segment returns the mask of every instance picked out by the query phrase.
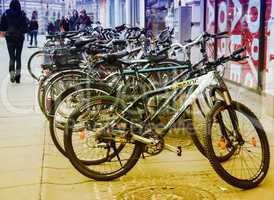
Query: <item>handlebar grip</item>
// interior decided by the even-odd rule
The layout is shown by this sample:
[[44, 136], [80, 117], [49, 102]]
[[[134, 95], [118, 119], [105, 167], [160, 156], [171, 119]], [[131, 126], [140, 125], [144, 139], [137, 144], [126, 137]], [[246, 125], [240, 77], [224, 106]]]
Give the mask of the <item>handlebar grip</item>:
[[173, 49], [176, 51], [177, 50], [181, 50], [181, 47], [177, 46]]
[[214, 37], [216, 39], [230, 38], [228, 36], [228, 31], [224, 31], [224, 32], [217, 33]]
[[194, 40], [189, 39], [188, 40], [184, 40], [185, 43], [190, 43]]
[[238, 56], [231, 57], [233, 58], [230, 60], [238, 62], [239, 61], [243, 60], [243, 57], [242, 57], [238, 55]]
[[240, 48], [236, 50], [232, 53], [232, 56], [235, 56], [245, 51], [246, 51], [246, 47], [241, 47], [243, 48]]
[[246, 56], [243, 56], [237, 55], [239, 56], [234, 56], [232, 59], [232, 60], [237, 62], [240, 61], [244, 60], [250, 57]]
[[224, 36], [228, 34], [228, 31], [224, 31], [224, 32], [217, 33], [216, 36]]

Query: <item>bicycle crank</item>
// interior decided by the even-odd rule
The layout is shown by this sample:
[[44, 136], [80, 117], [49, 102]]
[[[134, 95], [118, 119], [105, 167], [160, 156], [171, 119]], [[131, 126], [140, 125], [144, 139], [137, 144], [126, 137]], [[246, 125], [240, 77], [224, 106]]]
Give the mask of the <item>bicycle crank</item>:
[[164, 149], [168, 150], [177, 154], [177, 156], [180, 156], [181, 158], [182, 154], [182, 147], [180, 146], [176, 147], [166, 144], [165, 143]]
[[156, 130], [151, 130], [147, 132], [142, 136], [146, 138], [152, 139], [154, 140], [154, 144], [152, 145], [146, 145], [144, 151], [144, 152], [152, 156], [158, 155], [159, 154], [163, 151], [165, 143], [164, 138], [159, 135], [154, 131]]

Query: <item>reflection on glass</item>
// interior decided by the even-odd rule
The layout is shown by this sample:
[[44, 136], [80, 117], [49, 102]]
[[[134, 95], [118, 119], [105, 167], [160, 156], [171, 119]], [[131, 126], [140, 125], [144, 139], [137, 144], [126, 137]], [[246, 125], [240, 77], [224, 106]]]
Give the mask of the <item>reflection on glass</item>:
[[173, 26], [174, 10], [174, 5], [173, 0], [146, 0], [146, 14], [145, 12], [146, 18], [146, 27], [150, 30], [151, 34], [156, 35], [162, 30], [169, 26]]

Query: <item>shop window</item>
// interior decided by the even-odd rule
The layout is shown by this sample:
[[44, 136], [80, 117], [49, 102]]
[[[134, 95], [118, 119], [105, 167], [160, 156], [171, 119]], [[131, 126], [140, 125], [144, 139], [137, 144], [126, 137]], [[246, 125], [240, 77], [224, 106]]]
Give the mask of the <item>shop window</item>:
[[169, 0], [146, 0], [145, 7], [146, 5], [145, 9], [146, 13], [145, 12], [146, 20], [145, 18], [146, 27], [150, 30], [153, 35], [157, 35], [159, 32], [172, 24], [172, 16], [174, 16], [174, 5], [173, 1]]

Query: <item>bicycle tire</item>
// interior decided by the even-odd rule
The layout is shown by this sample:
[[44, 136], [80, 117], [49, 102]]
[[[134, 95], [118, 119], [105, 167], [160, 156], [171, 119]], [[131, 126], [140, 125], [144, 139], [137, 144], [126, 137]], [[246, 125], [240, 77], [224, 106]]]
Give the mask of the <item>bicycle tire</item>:
[[[43, 95], [41, 99], [42, 99], [42, 104], [44, 109], [44, 113], [47, 118], [48, 116], [49, 108], [48, 108], [46, 99], [47, 97], [47, 95], [50, 91], [52, 87], [55, 83], [59, 81], [63, 78], [67, 76], [73, 76], [73, 77], [77, 76], [81, 78], [85, 78], [86, 80], [92, 77], [89, 77], [89, 74], [79, 70], [70, 70], [66, 71], [62, 71], [58, 73], [57, 73], [53, 76], [48, 81], [44, 83], [44, 91]], [[55, 99], [52, 99], [53, 103]], [[82, 79], [80, 82], [83, 81]]]
[[124, 175], [135, 166], [140, 157], [140, 156], [143, 151], [143, 144], [137, 142], [133, 143], [134, 147], [133, 151], [125, 165], [120, 169], [111, 173], [103, 173], [95, 171], [90, 169], [79, 159], [77, 157], [73, 147], [72, 140], [72, 133], [73, 127], [77, 119], [82, 113], [86, 112], [89, 108], [97, 103], [101, 103], [113, 104], [118, 105], [122, 110], [125, 107], [122, 100], [111, 96], [98, 96], [100, 97], [95, 97], [91, 99], [91, 100], [88, 106], [87, 104], [83, 107], [81, 107], [73, 112], [70, 116], [65, 130], [64, 139], [65, 149], [67, 153], [69, 159], [71, 163], [79, 172], [85, 176], [98, 181], [109, 181], [120, 177]]
[[[28, 60], [27, 66], [29, 74], [30, 74], [32, 78], [38, 81], [39, 81], [40, 76], [38, 76], [35, 74], [34, 73], [32, 68], [31, 67], [31, 63], [34, 57], [42, 53], [46, 53], [42, 50], [40, 50], [35, 52], [30, 56], [30, 58]], [[42, 64], [41, 62], [40, 64]]]
[[39, 107], [43, 114], [44, 110], [42, 103], [43, 91], [44, 93], [43, 89], [44, 90], [43, 86], [43, 82], [45, 81], [41, 80], [40, 79], [37, 91], [37, 98]]
[[[192, 122], [188, 124], [187, 123], [188, 130], [190, 133], [190, 135], [194, 144], [198, 150], [203, 156], [207, 157], [207, 153], [205, 147], [204, 135], [204, 131], [206, 131], [206, 126], [204, 130], [202, 130], [202, 133], [199, 133], [195, 127], [193, 120]], [[195, 102], [196, 106], [197, 105], [199, 113], [205, 118], [205, 124], [206, 122], [206, 116], [207, 114], [203, 108], [201, 103], [198, 98]], [[204, 92], [202, 96], [205, 102], [207, 109], [212, 109], [214, 102], [211, 102], [211, 100]], [[233, 152], [230, 152], [229, 154], [219, 157], [218, 156], [219, 161], [223, 162], [229, 159]], [[221, 96], [222, 96], [222, 92], [217, 88], [211, 88], [215, 90], [214, 95], [218, 94]], [[192, 121], [194, 118], [192, 114], [192, 116]], [[193, 115], [193, 111], [191, 112]], [[223, 99], [218, 99], [221, 100]]]
[[[205, 142], [205, 147], [207, 151], [208, 158], [212, 167], [221, 178], [229, 184], [239, 188], [246, 189], [250, 189], [255, 187], [259, 185], [264, 179], [267, 173], [269, 168], [270, 158], [269, 146], [266, 134], [260, 122], [253, 112], [244, 105], [238, 102], [233, 101], [229, 106], [225, 104], [226, 103], [222, 101], [218, 101], [220, 102], [216, 103], [207, 117], [207, 134], [204, 135], [206, 143]], [[250, 178], [248, 179], [241, 179], [232, 175], [224, 169], [221, 162], [218, 159], [215, 154], [216, 154], [214, 150], [212, 139], [212, 128], [216, 115], [221, 112], [227, 109], [231, 109], [233, 113], [234, 112], [239, 112], [250, 121], [258, 136], [262, 149], [262, 161], [260, 164], [259, 171]]]
[[74, 93], [78, 92], [82, 90], [89, 89], [95, 89], [99, 91], [101, 90], [102, 91], [105, 93], [106, 93], [110, 94], [111, 90], [112, 89], [105, 84], [99, 83], [82, 83], [80, 84], [79, 84], [69, 88], [59, 95], [55, 101], [54, 102], [52, 108], [49, 112], [48, 118], [49, 124], [49, 129], [52, 141], [61, 154], [63, 154], [66, 158], [67, 156], [63, 143], [63, 140], [61, 145], [59, 140], [57, 134], [55, 131], [55, 113], [62, 102], [69, 96]]

